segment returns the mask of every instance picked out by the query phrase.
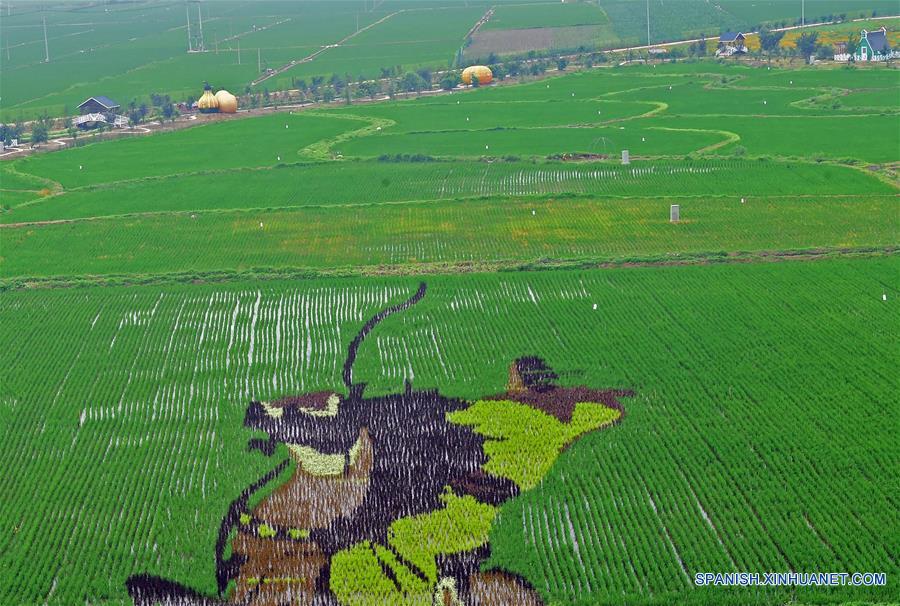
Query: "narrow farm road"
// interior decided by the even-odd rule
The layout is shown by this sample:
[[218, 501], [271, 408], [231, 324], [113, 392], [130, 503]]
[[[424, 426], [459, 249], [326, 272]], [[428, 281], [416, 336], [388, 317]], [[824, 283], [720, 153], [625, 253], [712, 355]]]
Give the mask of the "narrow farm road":
[[356, 36], [376, 26], [401, 13], [406, 12], [407, 9], [402, 9], [389, 14], [367, 26], [363, 27], [343, 38], [334, 44], [326, 45], [313, 53], [299, 60], [294, 60], [278, 68], [269, 71], [262, 76], [252, 81], [250, 85], [255, 86], [265, 81], [290, 69], [296, 65], [307, 63], [312, 61], [318, 56], [328, 50], [339, 47]]

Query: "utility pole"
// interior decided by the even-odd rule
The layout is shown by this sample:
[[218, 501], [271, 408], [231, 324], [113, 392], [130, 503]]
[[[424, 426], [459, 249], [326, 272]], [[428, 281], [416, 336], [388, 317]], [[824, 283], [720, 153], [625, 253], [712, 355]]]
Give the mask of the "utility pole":
[[218, 55], [218, 44], [217, 33], [215, 36], [214, 46], [215, 44], [215, 54]]
[[646, 8], [647, 18], [647, 39], [648, 53], [651, 44], [650, 35], [650, 0], [647, 0]]
[[46, 17], [42, 16], [43, 29], [45, 48], [45, 63], [49, 63], [50, 59], [47, 33], [46, 24]]
[[240, 40], [238, 37], [237, 43], [238, 63], [238, 65], [241, 65], [241, 59], [240, 44]]
[[805, 25], [805, 0], [801, 0], [801, 28], [806, 26]]
[[261, 48], [258, 47], [258, 72], [262, 73], [261, 72]]
[[185, 7], [186, 5], [186, 17], [187, 31], [188, 41], [189, 45], [188, 52], [192, 52], [193, 49], [192, 44], [192, 38], [191, 34], [190, 21], [189, 5], [186, 1]]
[[198, 50], [204, 51], [204, 45], [202, 17], [202, 7], [199, 1], [197, 6], [198, 10], [199, 34], [199, 45]]
[[356, 16], [356, 31], [358, 34], [359, 30], [359, 14], [357, 11]]

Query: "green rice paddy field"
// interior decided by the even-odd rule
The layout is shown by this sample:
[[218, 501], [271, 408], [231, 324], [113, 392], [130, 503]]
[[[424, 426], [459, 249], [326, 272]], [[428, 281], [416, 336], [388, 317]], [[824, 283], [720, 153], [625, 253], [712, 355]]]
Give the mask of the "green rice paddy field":
[[[559, 373], [561, 384], [630, 389], [622, 422], [574, 442], [538, 486], [505, 503], [492, 529], [489, 565], [522, 575], [548, 604], [776, 604], [897, 603], [900, 543], [896, 465], [898, 331], [898, 107], [870, 101], [899, 95], [900, 73], [893, 68], [789, 70], [727, 66], [711, 63], [612, 68], [463, 93], [206, 123], [178, 131], [101, 143], [0, 163], [0, 419], [5, 476], [0, 491], [0, 604], [130, 604], [124, 579], [141, 571], [177, 580], [211, 597], [216, 592], [214, 548], [220, 521], [234, 497], [273, 463], [245, 446], [253, 434], [241, 426], [249, 400], [341, 388], [342, 365], [349, 343], [372, 314], [409, 297], [421, 280], [429, 284], [423, 302], [379, 325], [362, 345], [356, 368], [372, 395], [399, 391], [405, 382], [469, 400], [503, 391], [511, 360], [539, 354]], [[694, 586], [694, 574], [708, 571], [885, 572], [887, 586], [726, 589]], [[671, 204], [680, 204], [682, 221], [669, 223]], [[840, 106], [808, 101], [822, 95], [841, 100]], [[618, 158], [625, 147], [636, 160], [624, 167]]]
[[[897, 298], [895, 256], [874, 259], [506, 274], [428, 278], [430, 294], [413, 312], [387, 322], [360, 353], [360, 371], [374, 394], [398, 389], [405, 378], [469, 399], [502, 390], [508, 359], [538, 351], [571, 383], [635, 389], [638, 395], [626, 401], [627, 418], [615, 429], [581, 440], [559, 460], [539, 489], [509, 503], [492, 535], [495, 563], [524, 574], [551, 603], [672, 603], [733, 604], [856, 599], [895, 601], [897, 587], [736, 591], [694, 588], [689, 577], [704, 570], [815, 570], [834, 567], [898, 574], [896, 486], [889, 481], [897, 454], [894, 398], [897, 324], [892, 304], [880, 301], [885, 284], [891, 301]], [[2, 535], [3, 603], [68, 603], [90, 595], [91, 603], [124, 603], [124, 578], [142, 570], [169, 576], [210, 594], [215, 590], [211, 551], [223, 510], [237, 492], [272, 463], [244, 449], [250, 434], [239, 429], [247, 400], [339, 387], [344, 348], [369, 314], [406, 296], [417, 282], [411, 278], [82, 288], [7, 292], [0, 299], [4, 376], [0, 415], [8, 436], [0, 448], [8, 469], [0, 515], [14, 530]], [[548, 512], [533, 542], [521, 515], [535, 509]]]

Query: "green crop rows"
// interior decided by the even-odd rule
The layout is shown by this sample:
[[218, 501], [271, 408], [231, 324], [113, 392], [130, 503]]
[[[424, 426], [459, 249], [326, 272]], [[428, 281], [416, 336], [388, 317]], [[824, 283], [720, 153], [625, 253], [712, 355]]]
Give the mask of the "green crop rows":
[[584, 3], [567, 4], [563, 6], [547, 3], [531, 5], [498, 6], [492, 17], [485, 25], [484, 29], [510, 29], [548, 27], [559, 27], [603, 24], [608, 22], [606, 15], [597, 5]]
[[[7, 278], [52, 277], [116, 274], [152, 275], [173, 272], [199, 272], [293, 269], [323, 271], [337, 267], [375, 272], [376, 268], [420, 265], [521, 264], [537, 261], [603, 262], [637, 260], [678, 261], [681, 254], [723, 257], [730, 251], [774, 251], [825, 248], [891, 248], [900, 227], [895, 197], [876, 196], [868, 198], [847, 197], [751, 199], [743, 204], [736, 198], [594, 200], [588, 199], [478, 201], [437, 204], [429, 203], [391, 204], [365, 209], [337, 206], [299, 210], [251, 211], [233, 213], [161, 214], [39, 226], [24, 226], [4, 232], [4, 273]], [[670, 203], [680, 203], [683, 222], [677, 226], [667, 222]], [[885, 218], [872, 223], [872, 215]]]
[[[376, 204], [483, 197], [607, 196], [620, 197], [738, 197], [792, 195], [890, 195], [894, 188], [861, 172], [841, 166], [738, 160], [698, 160], [690, 162], [662, 160], [635, 162], [629, 166], [602, 164], [499, 162], [495, 163], [448, 161], [423, 163], [351, 162], [281, 166], [271, 170], [211, 171], [207, 174], [167, 175], [160, 179], [117, 180], [78, 187], [64, 193], [18, 204], [12, 198], [6, 203], [11, 209], [0, 217], [2, 224], [148, 213]], [[73, 178], [104, 178], [104, 163], [101, 159], [92, 173], [77, 171], [77, 165], [66, 164], [76, 169]], [[15, 190], [34, 195], [39, 183], [4, 192], [4, 199]], [[155, 167], [148, 165], [142, 169], [149, 171]]]
[[[634, 388], [638, 395], [626, 401], [627, 418], [619, 427], [582, 439], [558, 461], [540, 487], [507, 505], [493, 534], [494, 562], [525, 574], [546, 597], [567, 602], [580, 595], [584, 604], [658, 598], [723, 602], [730, 596], [691, 588], [685, 571], [741, 569], [817, 569], [835, 564], [896, 574], [897, 520], [893, 489], [883, 482], [897, 453], [892, 428], [892, 346], [898, 331], [890, 306], [881, 302], [882, 282], [899, 270], [895, 259], [431, 278], [422, 306], [384, 324], [360, 352], [360, 373], [375, 393], [398, 389], [405, 377], [460, 397], [477, 398], [501, 389], [509, 358], [538, 351], [571, 383]], [[388, 302], [407, 297], [414, 279], [367, 279], [358, 281], [80, 289], [7, 293], [0, 299], [4, 376], [0, 418], [8, 432], [0, 451], [9, 468], [0, 513], [14, 530], [0, 537], [1, 602], [42, 601], [53, 589], [51, 603], [69, 603], [71, 596], [123, 597], [122, 578], [142, 569], [171, 576], [207, 592], [212, 590], [211, 546], [223, 509], [239, 487], [261, 472], [264, 457], [246, 453], [240, 422], [247, 400], [337, 387], [345, 346], [367, 316]], [[891, 587], [868, 590], [800, 590], [797, 598], [856, 596], [885, 600], [896, 596]], [[767, 603], [787, 596], [774, 591], [753, 598]], [[865, 449], [855, 439], [861, 432], [868, 436]]]

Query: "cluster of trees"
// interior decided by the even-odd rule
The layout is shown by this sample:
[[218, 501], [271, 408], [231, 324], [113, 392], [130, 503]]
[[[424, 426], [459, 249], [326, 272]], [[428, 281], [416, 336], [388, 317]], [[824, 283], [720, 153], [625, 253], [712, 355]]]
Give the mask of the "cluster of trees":
[[45, 114], [32, 123], [31, 142], [33, 144], [47, 142], [49, 138], [49, 135], [53, 126], [54, 120]]
[[[41, 143], [48, 141], [54, 124], [54, 119], [45, 114], [31, 123], [31, 131], [29, 139], [32, 144]], [[26, 126], [20, 119], [11, 124], [6, 124], [0, 123], [0, 140], [6, 145], [11, 145], [13, 140], [21, 141], [25, 138]]]
[[136, 100], [133, 100], [129, 103], [128, 108], [127, 115], [131, 124], [133, 125], [142, 123], [149, 113], [149, 107], [144, 103], [138, 104]]
[[13, 124], [4, 124], [0, 123], [0, 140], [6, 145], [10, 145], [13, 139], [19, 139], [21, 138], [25, 128], [21, 121], [17, 121]]
[[[832, 58], [836, 52], [830, 44], [823, 44], [819, 42], [819, 32], [812, 32], [804, 32], [796, 42], [796, 49], [790, 49], [786, 52], [798, 54], [808, 61], [812, 57], [821, 60]], [[763, 30], [760, 33], [760, 42], [761, 50], [770, 60], [773, 55], [777, 56], [785, 53], [786, 49], [779, 46], [786, 32]], [[851, 33], [846, 42], [846, 52], [850, 54], [851, 60], [858, 47], [858, 41], [856, 33]]]
[[[150, 95], [151, 103], [155, 117], [161, 121], [169, 120], [173, 121], [179, 116], [179, 111], [169, 95], [164, 95], [153, 93]], [[188, 101], [188, 107], [193, 102], [193, 98]], [[143, 104], [141, 108], [145, 107]]]

